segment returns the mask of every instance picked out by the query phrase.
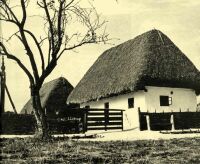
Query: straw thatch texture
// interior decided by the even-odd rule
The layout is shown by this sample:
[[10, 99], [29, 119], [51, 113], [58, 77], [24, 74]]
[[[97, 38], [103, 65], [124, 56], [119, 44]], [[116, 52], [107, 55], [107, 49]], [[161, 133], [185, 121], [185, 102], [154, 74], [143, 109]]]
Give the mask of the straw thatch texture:
[[142, 89], [147, 85], [157, 86], [176, 87], [190, 88], [195, 89], [196, 93], [200, 91], [200, 73], [193, 64], [177, 47], [167, 36], [160, 31], [156, 30], [151, 30], [133, 39], [123, 43], [106, 51], [100, 56], [71, 93], [68, 99], [69, 102], [83, 103], [88, 101], [100, 99], [106, 97], [134, 91]]
[[[40, 90], [41, 102], [43, 108], [46, 108], [47, 114], [47, 116], [51, 116], [55, 115], [55, 112], [59, 112], [63, 110], [66, 110], [66, 102], [67, 98], [73, 89], [73, 87], [65, 78], [61, 77], [57, 79], [56, 79], [44, 84]], [[33, 110], [31, 100], [29, 100], [25, 105], [22, 110], [21, 113], [24, 113], [31, 114]]]

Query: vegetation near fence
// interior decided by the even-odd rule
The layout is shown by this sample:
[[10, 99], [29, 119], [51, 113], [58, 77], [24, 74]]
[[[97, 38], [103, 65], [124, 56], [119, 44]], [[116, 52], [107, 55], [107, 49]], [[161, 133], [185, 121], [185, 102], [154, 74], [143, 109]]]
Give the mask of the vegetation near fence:
[[36, 122], [34, 116], [32, 115], [14, 114], [15, 113], [5, 113], [1, 114], [1, 126], [0, 133], [3, 134], [33, 134], [35, 131]]
[[48, 124], [49, 132], [50, 130], [51, 134], [56, 134], [60, 133], [58, 134], [74, 133], [78, 133], [83, 132], [83, 128], [82, 121], [74, 118], [65, 118], [61, 119], [49, 119], [47, 120]]
[[[1, 116], [1, 128], [0, 133], [3, 134], [34, 134], [34, 133], [36, 129], [36, 121], [34, 115], [28, 114], [16, 114], [12, 113], [8, 112], [10, 113], [3, 113]], [[79, 112], [80, 113], [75, 113], [77, 112], [76, 108], [75, 110], [69, 110], [61, 115], [55, 115], [55, 116], [51, 118], [47, 118], [48, 126], [49, 129], [52, 134], [73, 133], [78, 133], [83, 131], [83, 126], [82, 121], [83, 117], [83, 113]]]
[[140, 129], [143, 130], [147, 130], [149, 125], [150, 130], [159, 130], [157, 131], [164, 130], [173, 130], [173, 127], [175, 130], [192, 129], [200, 129], [200, 112], [183, 112], [179, 111], [181, 112], [167, 112], [159, 113], [139, 112], [140, 124]]

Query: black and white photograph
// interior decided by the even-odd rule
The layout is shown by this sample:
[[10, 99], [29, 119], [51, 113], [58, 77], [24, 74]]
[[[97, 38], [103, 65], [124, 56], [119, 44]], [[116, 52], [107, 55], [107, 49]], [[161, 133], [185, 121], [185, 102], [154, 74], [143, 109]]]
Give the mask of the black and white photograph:
[[11, 164], [108, 164], [122, 164], [126, 163], [147, 164], [159, 164], [200, 163], [200, 12], [200, 0], [78, 0], [0, 0], [0, 129], [0, 163]]

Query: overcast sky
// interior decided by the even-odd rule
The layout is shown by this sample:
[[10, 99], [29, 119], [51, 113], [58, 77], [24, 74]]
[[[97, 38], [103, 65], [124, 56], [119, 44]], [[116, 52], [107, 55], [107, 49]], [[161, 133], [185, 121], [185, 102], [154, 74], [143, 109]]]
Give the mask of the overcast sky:
[[[113, 40], [109, 42], [116, 45], [132, 38], [138, 35], [154, 28], [161, 30], [164, 33], [181, 49], [196, 66], [200, 70], [200, 18], [199, 10], [200, 8], [200, 1], [195, 0], [191, 1], [185, 0], [147, 0], [143, 1], [139, 0], [118, 0], [118, 4], [115, 0], [96, 0], [92, 1], [98, 12], [102, 14], [102, 17], [108, 21], [107, 26], [107, 31]], [[58, 77], [63, 76], [74, 86], [75, 86], [98, 57], [103, 51], [113, 46], [112, 44], [105, 45], [101, 45], [85, 46], [76, 50], [76, 53], [65, 54], [61, 59], [58, 66], [46, 80], [46, 82]], [[20, 111], [30, 96], [28, 79], [14, 62], [6, 60], [7, 84], [18, 112]], [[17, 41], [14, 44], [10, 45], [9, 49], [18, 53], [23, 58], [24, 53]], [[29, 26], [33, 28], [37, 31], [40, 31], [40, 23], [33, 19]], [[3, 26], [3, 34], [6, 35], [6, 32], [14, 31], [14, 28], [10, 26]], [[6, 100], [6, 110], [12, 110], [12, 109], [7, 99]], [[29, 12], [35, 13], [37, 9], [33, 9]]]

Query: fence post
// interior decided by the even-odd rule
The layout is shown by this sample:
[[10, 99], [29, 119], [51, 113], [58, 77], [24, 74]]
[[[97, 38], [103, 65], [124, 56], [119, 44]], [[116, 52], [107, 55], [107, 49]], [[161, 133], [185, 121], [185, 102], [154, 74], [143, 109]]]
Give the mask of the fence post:
[[121, 114], [122, 122], [122, 132], [123, 130], [123, 110], [121, 110]]
[[138, 115], [139, 119], [139, 128], [141, 131], [141, 114], [140, 107], [138, 107], [138, 113], [139, 117]]
[[87, 130], [87, 118], [88, 110], [86, 108], [83, 115], [83, 132], [86, 132]]
[[108, 115], [107, 110], [110, 110], [108, 109], [104, 109], [104, 118], [105, 120], [104, 121], [105, 131], [107, 131], [107, 113]]
[[172, 112], [171, 116], [170, 121], [172, 125], [172, 127], [171, 131], [174, 131], [175, 129], [174, 120], [174, 116]]
[[150, 130], [150, 118], [148, 114], [146, 116], [147, 128], [147, 130]]

